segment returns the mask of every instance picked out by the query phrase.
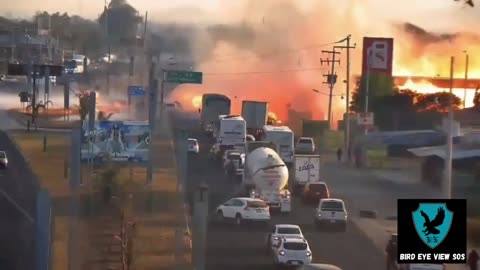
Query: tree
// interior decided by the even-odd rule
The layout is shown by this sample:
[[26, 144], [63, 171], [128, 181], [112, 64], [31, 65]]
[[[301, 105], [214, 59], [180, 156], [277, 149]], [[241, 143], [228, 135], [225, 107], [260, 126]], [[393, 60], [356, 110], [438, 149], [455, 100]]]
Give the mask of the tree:
[[480, 86], [478, 87], [477, 87], [473, 101], [474, 107], [477, 111], [480, 111], [480, 92], [478, 92], [478, 91], [480, 87]]
[[50, 23], [51, 35], [52, 37], [57, 38], [61, 41], [64, 48], [85, 52], [87, 50], [96, 50], [100, 48], [102, 38], [102, 32], [98, 24], [90, 20], [85, 19], [79, 16], [71, 16], [67, 13], [60, 14], [59, 12], [49, 14], [48, 12], [45, 11], [41, 12], [37, 12], [33, 18], [33, 22], [47, 28]]
[[[415, 110], [421, 112], [426, 111], [447, 112], [449, 107], [449, 103], [450, 93], [446, 92], [435, 92], [437, 93], [421, 94], [418, 95], [414, 104]], [[457, 111], [462, 103], [460, 98], [453, 94], [453, 109]]]
[[101, 15], [99, 16], [98, 21], [104, 29], [107, 25], [109, 39], [113, 42], [119, 42], [123, 39], [132, 39], [136, 37], [138, 24], [142, 21], [142, 18], [137, 15], [138, 11], [129, 4], [128, 4], [126, 0], [112, 0], [109, 5], [107, 9], [103, 11]]

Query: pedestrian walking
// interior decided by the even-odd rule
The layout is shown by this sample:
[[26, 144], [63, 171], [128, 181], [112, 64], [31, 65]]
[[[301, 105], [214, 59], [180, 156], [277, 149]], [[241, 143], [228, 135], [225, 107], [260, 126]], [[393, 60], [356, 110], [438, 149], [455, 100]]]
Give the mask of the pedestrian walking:
[[342, 158], [342, 150], [343, 149], [339, 148], [337, 150], [337, 160], [340, 162]]
[[469, 254], [467, 261], [467, 263], [469, 267], [470, 270], [477, 270], [478, 268], [478, 263], [479, 259], [480, 259], [478, 254], [474, 248]]

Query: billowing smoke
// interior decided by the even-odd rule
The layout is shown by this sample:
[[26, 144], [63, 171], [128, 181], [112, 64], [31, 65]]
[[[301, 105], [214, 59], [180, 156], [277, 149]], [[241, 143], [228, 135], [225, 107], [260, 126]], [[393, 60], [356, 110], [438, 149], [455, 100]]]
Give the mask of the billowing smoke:
[[[287, 114], [287, 104], [297, 111], [312, 111], [315, 119], [324, 119], [329, 101], [326, 95], [316, 94], [312, 89], [318, 89], [324, 93], [328, 92], [323, 76], [328, 70], [328, 65], [320, 65], [320, 58], [328, 58], [320, 50], [331, 49], [334, 41], [341, 39], [350, 33], [355, 34], [355, 24], [350, 24], [355, 6], [354, 1], [347, 1], [346, 6], [351, 4], [349, 8], [342, 9], [333, 1], [317, 2], [302, 10], [301, 1], [278, 0], [254, 1], [246, 1], [243, 7], [230, 12], [238, 16], [238, 23], [219, 24], [196, 28], [196, 34], [192, 44], [195, 68], [204, 72], [204, 85], [180, 85], [171, 95], [172, 100], [178, 100], [190, 107], [193, 98], [204, 93], [225, 93], [233, 99], [233, 112], [240, 112], [241, 100], [258, 100], [270, 102], [270, 110], [278, 115], [280, 119], [285, 119]], [[344, 110], [345, 102], [338, 97], [344, 92], [343, 73], [346, 59], [342, 59], [337, 72], [340, 78], [335, 90], [334, 106], [340, 111]], [[349, 32], [337, 31], [346, 25], [350, 25]]]
[[397, 75], [422, 76], [435, 76], [448, 77], [450, 70], [450, 56], [456, 56], [455, 76], [459, 76], [463, 77], [465, 61], [465, 53], [470, 54], [470, 77], [480, 77], [480, 70], [476, 66], [480, 63], [480, 59], [474, 57], [480, 53], [480, 36], [475, 33], [464, 32], [450, 33], [437, 33], [429, 31], [417, 25], [410, 23], [404, 23], [396, 26], [393, 32], [396, 38], [395, 63], [395, 70]]
[[[352, 37], [352, 43], [356, 43], [358, 49], [352, 50], [352, 75], [360, 73], [361, 62], [362, 40], [364, 36], [395, 37], [394, 62], [394, 74], [403, 75], [433, 76], [437, 74], [448, 75], [449, 55], [460, 55], [464, 49], [473, 53], [478, 50], [477, 36], [470, 34], [436, 34], [410, 23], [405, 23], [400, 25], [378, 18], [365, 6], [367, 1], [351, 0], [340, 1], [330, 0], [294, 0], [246, 0], [239, 3], [231, 4], [231, 9], [225, 7], [218, 16], [218, 23], [204, 23], [196, 22], [191, 25], [171, 25], [161, 24], [162, 31], [157, 31], [161, 38], [161, 51], [169, 51], [182, 61], [193, 62], [186, 65], [204, 73], [204, 81], [202, 85], [178, 85], [169, 97], [172, 101], [176, 100], [182, 103], [184, 108], [193, 107], [203, 93], [225, 93], [233, 99], [233, 111], [239, 113], [242, 100], [261, 100], [270, 102], [270, 109], [282, 119], [286, 118], [288, 104], [294, 109], [300, 111], [312, 111], [314, 119], [325, 119], [328, 105], [328, 95], [316, 94], [312, 88], [328, 94], [328, 87], [324, 82], [324, 76], [329, 70], [329, 66], [320, 63], [320, 59], [330, 57], [321, 50], [331, 50], [334, 42], [342, 39], [350, 33]], [[345, 110], [345, 99], [340, 99], [340, 95], [345, 94], [344, 74], [346, 63], [344, 50], [337, 68], [338, 79], [334, 89], [333, 106], [334, 120], [338, 119]], [[180, 12], [184, 18], [189, 16]]]

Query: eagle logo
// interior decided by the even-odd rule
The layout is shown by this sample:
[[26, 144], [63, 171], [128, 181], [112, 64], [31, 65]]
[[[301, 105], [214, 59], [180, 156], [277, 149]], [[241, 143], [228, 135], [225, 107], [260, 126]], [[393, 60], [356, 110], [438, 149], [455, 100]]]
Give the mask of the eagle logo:
[[433, 249], [440, 245], [444, 241], [448, 234], [453, 220], [453, 212], [448, 210], [445, 203], [420, 203], [418, 209], [412, 212], [413, 224], [419, 237], [424, 243], [424, 244]]

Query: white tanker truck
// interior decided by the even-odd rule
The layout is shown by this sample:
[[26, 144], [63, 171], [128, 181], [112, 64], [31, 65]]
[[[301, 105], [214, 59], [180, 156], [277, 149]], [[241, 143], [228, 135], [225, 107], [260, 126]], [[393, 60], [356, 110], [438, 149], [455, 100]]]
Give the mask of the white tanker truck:
[[289, 174], [287, 167], [277, 152], [277, 145], [269, 142], [259, 141], [247, 142], [246, 147], [244, 172], [242, 180], [242, 183], [251, 197], [262, 199], [269, 205], [272, 210], [276, 209], [283, 213], [291, 211], [291, 197], [287, 186]]

